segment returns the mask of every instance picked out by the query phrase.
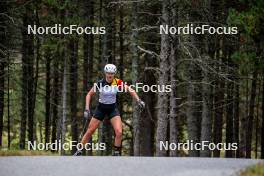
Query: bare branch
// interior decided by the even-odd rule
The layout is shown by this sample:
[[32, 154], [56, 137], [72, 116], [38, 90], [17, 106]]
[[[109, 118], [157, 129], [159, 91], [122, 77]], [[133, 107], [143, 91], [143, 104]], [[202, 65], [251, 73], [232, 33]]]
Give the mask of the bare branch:
[[148, 50], [141, 48], [143, 47], [137, 46], [138, 49], [145, 53], [149, 54], [153, 56], [155, 56], [159, 58], [159, 55], [153, 51]]

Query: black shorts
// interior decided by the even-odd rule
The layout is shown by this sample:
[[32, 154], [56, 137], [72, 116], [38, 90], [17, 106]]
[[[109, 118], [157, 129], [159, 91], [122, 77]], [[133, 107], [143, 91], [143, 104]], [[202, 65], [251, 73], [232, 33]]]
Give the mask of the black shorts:
[[95, 113], [94, 111], [93, 117], [101, 121], [106, 117], [108, 119], [110, 119], [114, 117], [115, 116], [120, 116], [119, 110], [118, 109], [116, 103], [112, 104], [105, 104], [99, 103], [96, 108]]

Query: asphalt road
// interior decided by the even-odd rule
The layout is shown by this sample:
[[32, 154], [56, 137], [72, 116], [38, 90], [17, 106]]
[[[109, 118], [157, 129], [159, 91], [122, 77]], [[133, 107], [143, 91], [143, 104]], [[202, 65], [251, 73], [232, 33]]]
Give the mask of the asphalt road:
[[248, 166], [260, 162], [264, 162], [263, 160], [237, 159], [211, 158], [188, 158], [142, 157], [88, 157], [82, 156], [78, 157], [66, 156], [37, 156], [27, 157], [20, 156], [18, 157], [0, 157], [0, 176], [91, 176], [165, 176], [220, 176], [237, 175], [238, 171]]

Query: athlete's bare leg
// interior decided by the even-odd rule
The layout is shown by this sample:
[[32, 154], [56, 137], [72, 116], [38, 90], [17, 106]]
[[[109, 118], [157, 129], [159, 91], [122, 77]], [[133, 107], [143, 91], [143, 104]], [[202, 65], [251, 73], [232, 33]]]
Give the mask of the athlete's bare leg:
[[101, 121], [93, 117], [92, 117], [90, 121], [89, 125], [86, 132], [83, 137], [81, 141], [81, 142], [84, 146], [91, 138], [91, 137], [100, 124]]
[[115, 143], [114, 141], [115, 146], [120, 147], [121, 147], [122, 139], [122, 124], [121, 117], [119, 116], [114, 116], [114, 117], [110, 119], [112, 120], [110, 120], [115, 132]]

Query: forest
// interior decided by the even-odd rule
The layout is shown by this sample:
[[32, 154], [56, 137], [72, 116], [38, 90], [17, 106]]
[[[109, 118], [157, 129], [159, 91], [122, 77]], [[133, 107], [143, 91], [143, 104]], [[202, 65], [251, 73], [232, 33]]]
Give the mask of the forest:
[[[119, 93], [118, 104], [123, 124], [122, 155], [132, 156], [211, 157], [246, 158], [264, 158], [264, 64], [263, 59], [264, 37], [264, 1], [259, 0], [119, 0], [0, 0], [0, 150], [10, 151], [15, 150], [22, 151], [28, 149], [28, 142], [46, 143], [78, 141], [86, 127], [84, 122], [83, 113], [85, 109], [85, 96], [95, 82], [104, 77], [103, 66], [109, 62], [117, 66], [117, 77], [131, 84], [142, 83], [146, 85], [171, 85], [171, 92], [137, 92], [146, 105], [143, 111], [138, 110], [134, 100], [126, 93]], [[187, 24], [208, 25], [215, 27], [237, 27], [237, 34], [170, 34], [160, 33], [160, 25], [177, 26], [186, 26]], [[207, 141], [214, 143], [237, 143], [237, 150], [211, 150], [208, 146], [203, 150], [160, 150], [160, 142], [183, 143], [189, 141], [196, 143]], [[106, 144], [106, 150], [100, 151], [93, 150], [87, 151], [85, 155], [112, 155], [114, 132], [108, 120], [104, 120], [90, 142], [102, 142]], [[29, 34], [27, 26], [51, 27], [55, 25], [68, 26], [73, 25], [94, 27], [91, 33], [55, 34], [47, 33]], [[50, 150], [46, 154], [72, 155], [77, 149], [71, 150]], [[91, 110], [95, 109], [98, 97], [93, 97]]]

